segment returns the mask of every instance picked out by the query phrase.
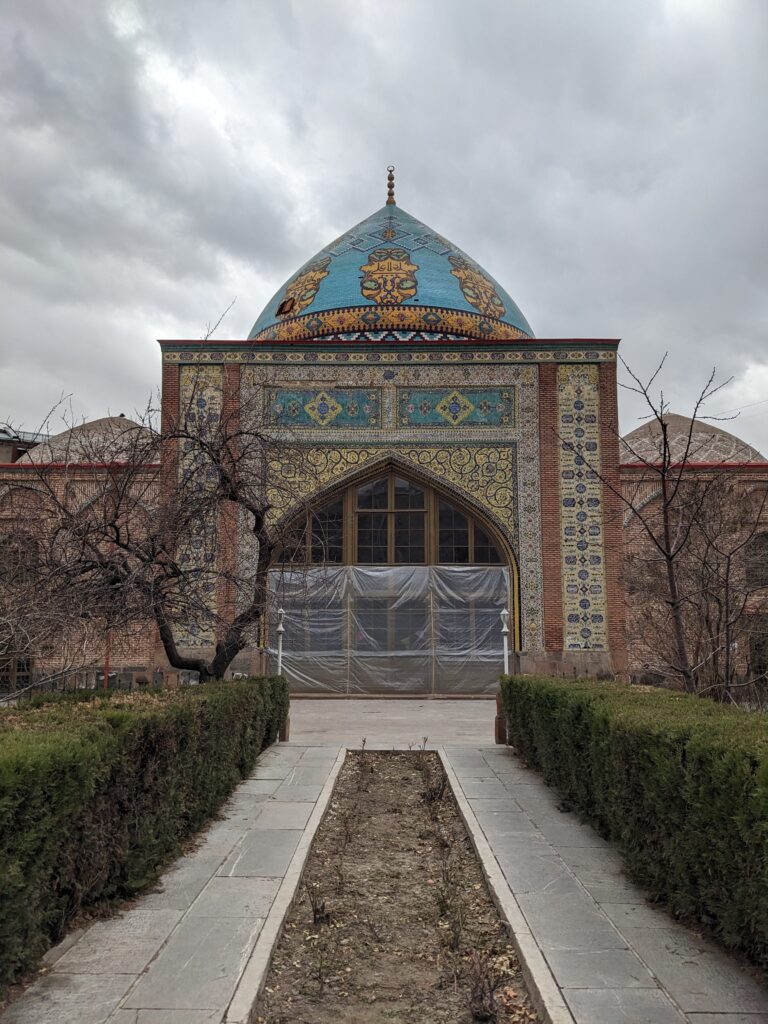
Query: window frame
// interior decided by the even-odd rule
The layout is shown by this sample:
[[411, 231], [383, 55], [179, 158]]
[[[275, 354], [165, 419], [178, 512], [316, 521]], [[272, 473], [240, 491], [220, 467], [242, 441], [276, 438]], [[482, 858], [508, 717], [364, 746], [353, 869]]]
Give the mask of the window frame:
[[[25, 687], [31, 684], [33, 680], [33, 662], [31, 657], [21, 657], [5, 654], [0, 657], [0, 693], [14, 693], [20, 686]], [[21, 685], [18, 681], [22, 677]]]
[[[294, 535], [306, 538], [304, 561], [298, 563], [280, 553], [280, 560], [286, 566], [293, 564], [337, 566], [357, 566], [372, 568], [379, 566], [434, 565], [476, 567], [511, 566], [512, 562], [506, 544], [494, 526], [469, 508], [453, 495], [436, 486], [398, 468], [388, 468], [356, 479], [328, 495], [321, 505], [306, 510], [292, 524]], [[341, 561], [313, 561], [311, 540], [313, 519], [327, 506], [340, 500], [343, 512]], [[468, 560], [464, 562], [444, 562], [439, 560], [439, 507], [441, 501], [454, 508], [466, 518], [468, 526]], [[387, 518], [387, 561], [360, 562], [358, 558], [358, 538], [359, 514], [384, 514]], [[396, 561], [396, 517], [399, 512], [406, 515], [422, 512], [424, 527], [424, 560], [420, 562]], [[397, 508], [395, 502], [395, 483], [398, 478], [406, 481], [424, 492], [424, 510], [411, 508]], [[383, 478], [387, 479], [387, 507], [358, 507], [358, 490]], [[498, 553], [499, 561], [476, 561], [475, 532], [477, 527], [483, 532]]]

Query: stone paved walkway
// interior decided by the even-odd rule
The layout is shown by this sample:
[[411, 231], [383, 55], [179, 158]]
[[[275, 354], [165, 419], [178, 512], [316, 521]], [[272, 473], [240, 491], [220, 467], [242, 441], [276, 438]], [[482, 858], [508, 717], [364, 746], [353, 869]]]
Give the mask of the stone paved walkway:
[[573, 814], [558, 810], [558, 796], [503, 747], [448, 747], [445, 752], [479, 825], [577, 1024], [768, 1024], [768, 991], [749, 973], [740, 969], [734, 960], [645, 901], [643, 893], [624, 876], [619, 854]]
[[208, 830], [197, 849], [178, 861], [163, 877], [161, 890], [143, 897], [119, 917], [99, 922], [69, 937], [46, 958], [49, 969], [1, 1017], [2, 1024], [171, 1024], [219, 1024], [234, 993], [338, 753], [339, 747], [285, 744], [271, 748], [262, 755], [250, 779], [241, 784], [224, 809], [224, 817]]
[[491, 745], [495, 707], [493, 701], [293, 701], [291, 742], [269, 749], [194, 851], [177, 862], [163, 877], [161, 890], [141, 898], [126, 912], [71, 936], [47, 957], [48, 969], [0, 1018], [0, 1024], [217, 1024], [248, 1019], [248, 979], [256, 975], [280, 908], [290, 894], [313, 823], [319, 819], [341, 748], [346, 746], [389, 747], [438, 746], [456, 780], [460, 802], [483, 843], [519, 919], [517, 927], [543, 964], [563, 1008], [557, 1024], [768, 1024], [768, 994], [751, 975], [718, 950], [646, 903], [642, 894], [624, 877], [617, 853], [572, 814], [560, 812], [556, 795], [505, 749]]

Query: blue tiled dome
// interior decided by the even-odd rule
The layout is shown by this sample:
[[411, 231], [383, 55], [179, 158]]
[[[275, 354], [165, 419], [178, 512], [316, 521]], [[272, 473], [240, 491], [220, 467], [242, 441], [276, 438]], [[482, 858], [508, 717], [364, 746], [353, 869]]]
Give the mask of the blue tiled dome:
[[272, 298], [252, 328], [248, 338], [261, 341], [324, 338], [386, 340], [459, 340], [466, 337], [510, 340], [534, 337], [528, 322], [506, 291], [465, 253], [394, 204], [388, 204], [319, 252], [298, 270]]

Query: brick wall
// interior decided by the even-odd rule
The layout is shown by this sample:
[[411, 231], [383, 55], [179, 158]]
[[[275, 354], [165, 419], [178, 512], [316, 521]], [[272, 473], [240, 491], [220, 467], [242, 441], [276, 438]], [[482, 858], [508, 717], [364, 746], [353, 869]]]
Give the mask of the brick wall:
[[619, 438], [616, 368], [615, 363], [601, 363], [599, 369], [600, 413], [601, 434], [600, 438], [603, 482], [603, 495], [605, 574], [608, 617], [608, 635], [615, 671], [625, 674], [627, 667], [625, 600], [622, 578], [623, 546], [623, 503], [620, 495]]

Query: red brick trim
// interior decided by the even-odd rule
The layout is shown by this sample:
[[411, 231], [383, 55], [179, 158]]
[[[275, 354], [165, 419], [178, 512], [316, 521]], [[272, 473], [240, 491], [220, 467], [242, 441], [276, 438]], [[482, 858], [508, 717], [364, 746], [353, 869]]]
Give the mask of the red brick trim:
[[616, 372], [615, 364], [601, 363], [599, 369], [601, 467], [604, 480], [603, 489], [604, 544], [605, 566], [606, 603], [608, 618], [608, 640], [616, 672], [626, 673], [627, 661], [625, 601], [622, 579], [624, 548], [623, 521], [624, 505], [620, 497], [619, 432]]

